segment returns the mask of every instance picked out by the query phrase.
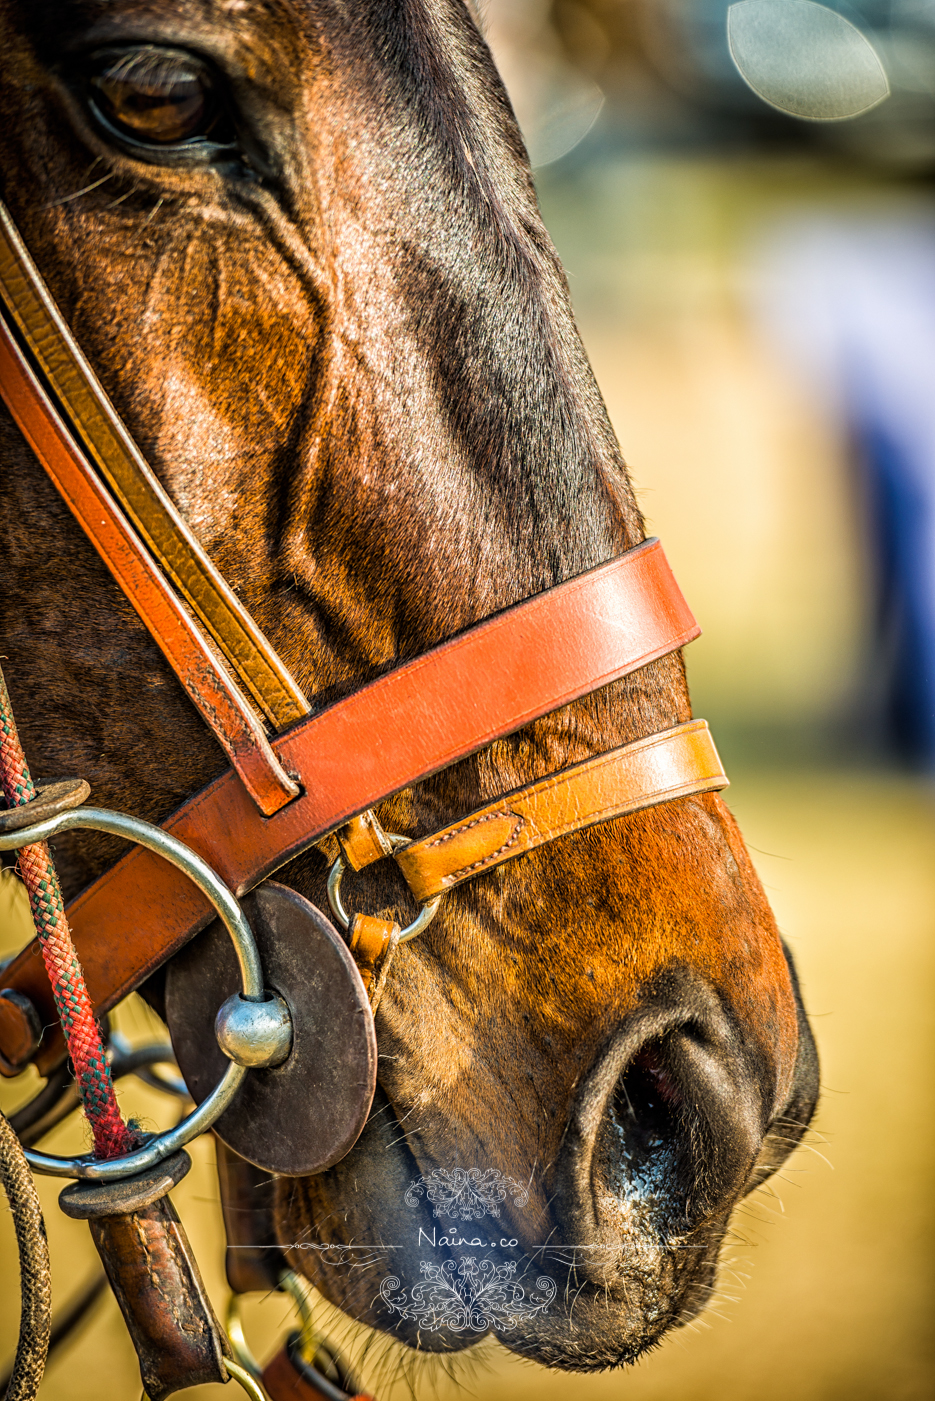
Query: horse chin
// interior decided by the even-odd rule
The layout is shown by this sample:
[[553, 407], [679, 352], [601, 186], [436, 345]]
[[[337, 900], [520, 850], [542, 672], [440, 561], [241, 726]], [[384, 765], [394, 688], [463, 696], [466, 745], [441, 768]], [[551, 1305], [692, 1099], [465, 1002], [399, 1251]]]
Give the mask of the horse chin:
[[[570, 1220], [558, 1226], [544, 1202], [537, 1211], [501, 1203], [496, 1221], [456, 1223], [435, 1216], [428, 1201], [412, 1202], [411, 1185], [425, 1167], [414, 1158], [386, 1095], [378, 1089], [374, 1110], [358, 1146], [331, 1171], [312, 1178], [278, 1180], [279, 1233], [291, 1262], [330, 1302], [358, 1321], [422, 1353], [452, 1353], [466, 1349], [492, 1333], [506, 1349], [550, 1367], [573, 1371], [600, 1370], [629, 1363], [703, 1308], [710, 1294], [724, 1221], [709, 1222], [689, 1236], [673, 1237], [654, 1195], [624, 1204], [604, 1191], [598, 1205], [607, 1246], [581, 1249], [573, 1241], [580, 1224]], [[489, 1289], [476, 1300], [474, 1311], [458, 1312], [453, 1286], [484, 1275], [495, 1282], [498, 1270], [505, 1287]]]
[[565, 1308], [536, 1321], [534, 1327], [507, 1332], [498, 1339], [508, 1350], [550, 1368], [580, 1372], [593, 1372], [626, 1366], [660, 1343], [666, 1333], [691, 1321], [705, 1306], [711, 1297], [722, 1230], [706, 1245], [696, 1241], [690, 1249], [691, 1260], [678, 1245], [663, 1249], [642, 1233], [632, 1237], [622, 1251], [618, 1262], [609, 1262], [615, 1277], [613, 1285], [581, 1280], [580, 1272], [570, 1268], [565, 1288]]

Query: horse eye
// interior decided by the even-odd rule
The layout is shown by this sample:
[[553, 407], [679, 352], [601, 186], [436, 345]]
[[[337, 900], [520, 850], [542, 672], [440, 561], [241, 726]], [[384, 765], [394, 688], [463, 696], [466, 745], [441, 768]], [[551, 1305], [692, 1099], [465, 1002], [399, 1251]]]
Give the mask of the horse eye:
[[148, 47], [99, 55], [99, 66], [90, 78], [91, 102], [97, 116], [119, 134], [151, 147], [170, 146], [209, 137], [215, 142], [230, 138], [224, 130], [224, 110], [208, 68], [190, 54]]

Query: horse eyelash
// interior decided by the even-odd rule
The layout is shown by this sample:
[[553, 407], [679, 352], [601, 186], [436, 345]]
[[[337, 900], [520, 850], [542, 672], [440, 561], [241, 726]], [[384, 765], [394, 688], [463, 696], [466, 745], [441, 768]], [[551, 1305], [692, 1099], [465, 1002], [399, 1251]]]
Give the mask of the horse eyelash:
[[135, 182], [133, 186], [122, 195], [104, 207], [108, 211], [115, 208], [121, 204], [132, 195], [138, 192], [140, 188], [139, 182]]
[[147, 217], [143, 222], [142, 227], [144, 228], [151, 223], [165, 202], [165, 196], [160, 196], [160, 197]]
[[96, 181], [90, 183], [79, 190], [41, 206], [42, 211], [58, 207], [74, 200], [90, 192], [104, 184], [117, 173], [112, 170]]
[[127, 79], [132, 77], [136, 81], [142, 83], [153, 74], [158, 73], [160, 78], [169, 81], [186, 73], [187, 69], [196, 66], [203, 71], [208, 72], [202, 62], [193, 56], [191, 60], [185, 60], [179, 55], [161, 50], [138, 50], [129, 52], [114, 62], [106, 71], [110, 77], [117, 79]]

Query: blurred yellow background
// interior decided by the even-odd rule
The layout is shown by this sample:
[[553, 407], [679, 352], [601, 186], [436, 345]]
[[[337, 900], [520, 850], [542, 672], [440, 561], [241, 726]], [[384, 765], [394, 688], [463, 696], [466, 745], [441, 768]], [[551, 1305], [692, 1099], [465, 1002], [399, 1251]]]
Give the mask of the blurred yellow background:
[[[931, 777], [900, 771], [861, 736], [868, 664], [871, 579], [846, 430], [767, 342], [750, 296], [759, 250], [772, 229], [797, 214], [833, 211], [838, 220], [928, 205], [926, 183], [822, 149], [631, 148], [608, 136], [537, 173], [544, 212], [566, 266], [582, 331], [652, 531], [659, 534], [705, 634], [687, 656], [696, 711], [710, 720], [733, 778], [730, 797], [797, 961], [822, 1056], [823, 1095], [814, 1130], [775, 1180], [738, 1209], [724, 1259], [719, 1296], [702, 1318], [625, 1373], [571, 1377], [522, 1363], [488, 1341], [445, 1368], [368, 1340], [331, 1315], [332, 1336], [361, 1361], [361, 1380], [384, 1401], [410, 1396], [521, 1401], [626, 1397], [631, 1401], [918, 1401], [933, 1393], [933, 1073], [935, 1058], [935, 812]], [[108, 1295], [99, 1303], [75, 1343], [51, 1365], [41, 1393], [48, 1401], [130, 1400], [139, 1396], [138, 1372], [116, 1305]], [[194, 1170], [174, 1194], [219, 1313], [225, 1306], [222, 1239], [210, 1143], [199, 1142]], [[57, 1184], [42, 1180], [59, 1303], [63, 1305], [91, 1274], [96, 1260], [87, 1230], [56, 1211]], [[247, 1303], [247, 1332], [260, 1355], [272, 1351], [292, 1315], [280, 1296]], [[16, 1336], [15, 1250], [8, 1218], [1, 1229], [4, 1293], [0, 1347], [11, 1356]], [[20, 893], [9, 876], [0, 883], [0, 950], [11, 951], [25, 940]], [[167, 1100], [125, 1081], [125, 1107], [154, 1123], [167, 1123]], [[135, 1000], [120, 1015], [124, 1030], [141, 1040], [152, 1026], [151, 1015]], [[70, 1124], [49, 1138], [51, 1152], [82, 1146], [80, 1126]], [[4, 1109], [27, 1098], [27, 1086], [5, 1084]], [[518, 54], [502, 49], [505, 73]]]

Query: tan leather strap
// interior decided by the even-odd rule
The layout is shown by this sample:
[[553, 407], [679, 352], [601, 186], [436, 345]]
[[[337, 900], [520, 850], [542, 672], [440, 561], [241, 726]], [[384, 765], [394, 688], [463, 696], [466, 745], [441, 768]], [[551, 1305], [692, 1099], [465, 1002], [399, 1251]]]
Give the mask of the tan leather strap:
[[340, 829], [336, 834], [345, 862], [350, 869], [357, 871], [384, 857], [392, 855], [393, 845], [372, 810], [367, 809]]
[[[269, 820], [262, 817], [234, 774], [228, 772], [188, 801], [163, 825], [202, 855], [236, 894], [243, 894], [303, 850], [377, 802], [556, 709], [684, 645], [700, 632], [677, 586], [658, 540], [647, 541], [617, 558], [496, 615], [400, 667], [274, 739], [273, 748], [286, 770], [299, 776], [304, 791]], [[205, 898], [175, 867], [136, 847], [69, 905], [68, 917], [93, 1002], [100, 1012], [110, 1009], [207, 924], [212, 914]], [[0, 986], [29, 996], [46, 1028], [58, 1025], [42, 963], [30, 947], [0, 972]], [[0, 994], [0, 1058], [21, 1042], [23, 1013]], [[35, 1060], [40, 1069], [55, 1064], [62, 1051], [56, 1030], [49, 1029]]]
[[214, 646], [172, 590], [96, 473], [88, 465], [4, 320], [0, 316], [0, 392], [14, 418], [40, 462], [157, 644], [222, 746], [253, 801], [264, 815], [270, 816], [298, 795], [298, 785], [285, 771], [270, 746], [263, 729]]
[[[557, 838], [607, 820], [680, 797], [726, 788], [729, 783], [705, 720], [693, 720], [583, 762], [500, 797], [456, 823], [393, 852], [416, 900], [423, 904], [479, 874]], [[338, 834], [343, 850], [347, 851], [347, 827]]]
[[352, 918], [347, 934], [348, 948], [356, 962], [370, 1002], [371, 1010], [375, 1012], [383, 993], [390, 964], [400, 941], [400, 925], [394, 921], [377, 916], [357, 914]]
[[106, 479], [147, 544], [212, 635], [263, 712], [278, 730], [308, 714], [308, 701], [278, 655], [202, 549], [128, 433], [60, 313], [4, 205], [0, 201], [0, 295], [65, 412], [77, 438]]

